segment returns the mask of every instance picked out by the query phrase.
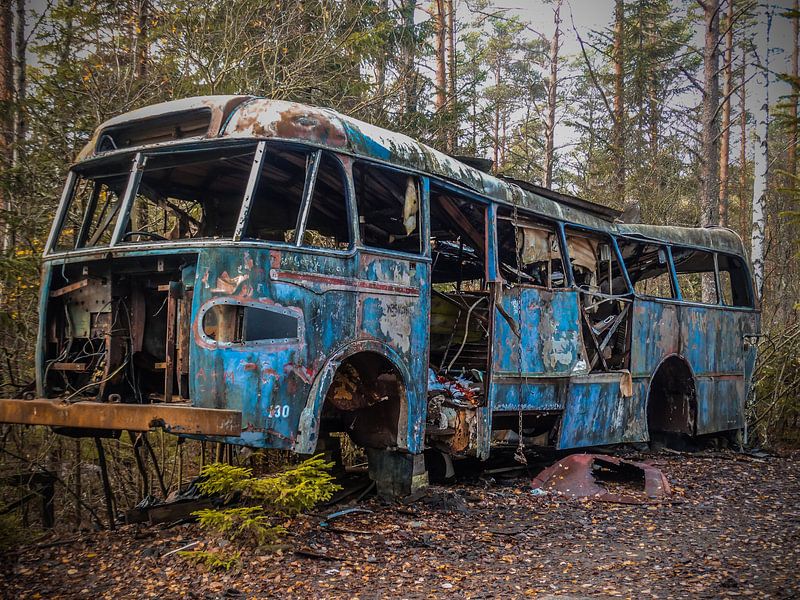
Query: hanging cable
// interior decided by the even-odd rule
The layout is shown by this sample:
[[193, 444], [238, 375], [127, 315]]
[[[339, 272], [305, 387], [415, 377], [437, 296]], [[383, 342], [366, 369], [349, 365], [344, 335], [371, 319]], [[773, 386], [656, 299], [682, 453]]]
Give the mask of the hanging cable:
[[460, 355], [466, 343], [468, 337], [469, 331], [469, 323], [472, 312], [477, 305], [487, 297], [481, 296], [470, 307], [467, 313], [465, 321], [465, 330], [463, 338], [460, 346], [458, 350], [449, 364], [447, 369], [448, 373], [452, 368], [453, 365]]

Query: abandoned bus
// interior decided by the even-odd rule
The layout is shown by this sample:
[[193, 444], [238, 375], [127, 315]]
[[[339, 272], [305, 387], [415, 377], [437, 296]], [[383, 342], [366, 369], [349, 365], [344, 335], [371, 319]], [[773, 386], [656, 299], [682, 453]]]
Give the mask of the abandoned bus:
[[36, 360], [37, 398], [0, 401], [0, 421], [48, 425], [74, 433], [80, 429], [145, 430], [158, 426], [174, 433], [244, 445], [312, 453], [341, 431], [368, 452], [371, 475], [383, 495], [406, 495], [427, 481], [422, 451], [430, 447], [451, 456], [487, 457], [494, 444], [539, 444], [562, 449], [645, 441], [663, 433], [696, 436], [742, 428], [744, 403], [754, 363], [759, 314], [742, 242], [730, 229], [622, 225], [612, 209], [520, 181], [498, 178], [408, 138], [322, 108], [247, 96], [211, 96], [164, 103], [122, 115], [101, 125], [70, 171], [45, 251]]

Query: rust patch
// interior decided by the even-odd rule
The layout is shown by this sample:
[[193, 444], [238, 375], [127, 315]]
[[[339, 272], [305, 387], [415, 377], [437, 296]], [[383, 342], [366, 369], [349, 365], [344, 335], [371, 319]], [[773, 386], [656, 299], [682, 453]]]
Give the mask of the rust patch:
[[[645, 504], [667, 499], [671, 494], [671, 489], [664, 475], [656, 468], [645, 463], [624, 460], [616, 457], [596, 454], [577, 454], [566, 457], [542, 471], [533, 481], [533, 487], [575, 498], [588, 497], [607, 502], [629, 504]], [[602, 481], [633, 482], [641, 482], [644, 494], [626, 493], [622, 494], [610, 493], [608, 489], [602, 485]]]
[[280, 118], [275, 124], [275, 130], [278, 136], [284, 138], [300, 138], [318, 140], [324, 144], [335, 147], [343, 147], [346, 143], [346, 138], [342, 129], [325, 115], [320, 112], [309, 112], [306, 107], [293, 106], [280, 113]]

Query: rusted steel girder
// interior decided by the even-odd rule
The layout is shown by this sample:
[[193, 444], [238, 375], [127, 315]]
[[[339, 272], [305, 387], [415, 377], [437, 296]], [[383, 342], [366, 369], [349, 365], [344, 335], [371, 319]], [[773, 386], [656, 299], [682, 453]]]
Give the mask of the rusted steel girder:
[[12, 399], [1, 399], [0, 404], [0, 423], [6, 423], [114, 430], [145, 431], [158, 428], [177, 434], [198, 434], [228, 436], [241, 434], [241, 411], [199, 408], [186, 405], [164, 404], [134, 404], [87, 402], [65, 403], [59, 400], [38, 399], [34, 400]]

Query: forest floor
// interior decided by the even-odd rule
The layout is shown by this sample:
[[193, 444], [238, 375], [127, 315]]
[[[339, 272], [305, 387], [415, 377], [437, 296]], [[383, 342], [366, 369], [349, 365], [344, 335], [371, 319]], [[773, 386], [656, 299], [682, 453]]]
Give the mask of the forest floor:
[[654, 505], [624, 505], [531, 494], [531, 476], [502, 479], [485, 475], [468, 482], [432, 487], [427, 497], [408, 505], [389, 505], [373, 497], [358, 504], [372, 513], [351, 513], [323, 528], [318, 522], [341, 505], [292, 520], [285, 550], [269, 553], [243, 552], [239, 565], [227, 572], [208, 571], [168, 552], [205, 538], [196, 525], [160, 526], [125, 526], [115, 532], [88, 533], [59, 545], [26, 547], [3, 561], [0, 589], [4, 598], [430, 598], [447, 597], [470, 598], [520, 597], [557, 598], [715, 598], [732, 596], [798, 598], [800, 588], [800, 455], [759, 458], [724, 451], [695, 454], [651, 454], [642, 457], [661, 469], [674, 488], [673, 502]]

